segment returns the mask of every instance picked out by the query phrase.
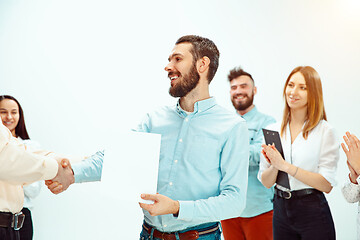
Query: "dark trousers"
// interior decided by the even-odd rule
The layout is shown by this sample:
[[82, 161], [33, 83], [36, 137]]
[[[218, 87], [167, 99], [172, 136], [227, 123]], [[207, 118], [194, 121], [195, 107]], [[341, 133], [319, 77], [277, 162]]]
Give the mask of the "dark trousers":
[[7, 227], [0, 227], [0, 239], [3, 240], [20, 240], [20, 238], [19, 231], [14, 230], [13, 228]]
[[31, 212], [28, 208], [23, 208], [22, 211], [23, 214], [25, 214], [25, 219], [23, 225], [23, 227], [19, 230], [20, 234], [20, 239], [23, 240], [32, 240], [33, 238], [33, 225], [32, 221]]
[[285, 199], [275, 195], [274, 200], [274, 209], [273, 228], [274, 240], [294, 240], [298, 239], [305, 240], [333, 240], [336, 238], [334, 224], [330, 210], [326, 198], [322, 192], [319, 192], [296, 198]]

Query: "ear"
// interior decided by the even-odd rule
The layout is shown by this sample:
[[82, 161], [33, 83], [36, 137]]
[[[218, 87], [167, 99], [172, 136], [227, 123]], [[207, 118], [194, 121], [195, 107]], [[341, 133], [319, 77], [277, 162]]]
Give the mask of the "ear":
[[258, 94], [257, 93], [257, 88], [258, 87], [254, 86], [254, 95]]
[[203, 73], [207, 71], [209, 69], [210, 59], [206, 56], [202, 57], [202, 58], [198, 60], [198, 69], [199, 73]]

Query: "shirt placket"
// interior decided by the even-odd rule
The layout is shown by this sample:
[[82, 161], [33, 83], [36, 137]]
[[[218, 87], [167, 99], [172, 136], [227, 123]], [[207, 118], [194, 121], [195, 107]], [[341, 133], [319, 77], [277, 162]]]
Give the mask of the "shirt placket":
[[184, 117], [182, 125], [178, 135], [178, 137], [172, 161], [172, 165], [171, 170], [169, 176], [168, 187], [168, 191], [172, 197], [175, 192], [176, 186], [176, 174], [178, 170], [179, 166], [179, 164], [181, 164], [183, 160], [184, 151], [186, 147], [186, 144], [188, 144], [188, 131], [191, 120], [194, 115], [192, 114], [191, 114]]

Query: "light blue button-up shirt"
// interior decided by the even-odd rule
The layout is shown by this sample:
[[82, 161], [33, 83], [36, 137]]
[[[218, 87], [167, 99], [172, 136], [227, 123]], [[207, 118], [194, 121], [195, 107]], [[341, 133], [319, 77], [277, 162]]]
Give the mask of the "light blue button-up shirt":
[[255, 106], [254, 108], [247, 113], [242, 116], [246, 121], [249, 131], [250, 152], [249, 157], [248, 189], [247, 196], [246, 208], [240, 216], [243, 217], [253, 217], [269, 211], [273, 209], [273, 203], [272, 203], [274, 192], [273, 188], [267, 189], [269, 188], [264, 187], [257, 177], [259, 169], [260, 158], [261, 150], [261, 146], [263, 142], [263, 135], [262, 128], [266, 128], [268, 125], [276, 122], [274, 118], [259, 112]]
[[146, 222], [161, 231], [166, 232], [178, 231], [207, 222], [215, 222], [225, 219], [239, 216], [244, 209], [247, 189], [249, 157], [249, 140], [246, 122], [232, 113], [217, 105], [214, 98], [210, 98], [195, 103], [193, 112], [189, 114], [182, 110], [179, 103], [174, 107], [166, 107], [147, 115], [143, 121], [138, 127], [138, 131], [161, 134], [161, 144], [157, 192], [175, 200], [179, 200], [180, 208], [178, 218], [172, 215], [152, 216], [144, 210], [144, 217]]
[[103, 161], [104, 155], [104, 151], [98, 151], [93, 155], [79, 162], [72, 164], [72, 168], [74, 173], [75, 181], [75, 183], [88, 182], [96, 181], [100, 181], [102, 172]]

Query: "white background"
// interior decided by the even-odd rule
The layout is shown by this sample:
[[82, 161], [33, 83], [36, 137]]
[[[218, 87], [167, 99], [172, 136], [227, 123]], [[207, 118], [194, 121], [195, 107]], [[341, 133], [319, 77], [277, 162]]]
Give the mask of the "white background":
[[[340, 140], [345, 131], [349, 130], [360, 136], [359, 108], [360, 30], [360, 2], [356, 0], [265, 0], [239, 1], [188, 0], [184, 1], [162, 0], [157, 1], [73, 0], [55, 1], [51, 0], [13, 1], [0, 0], [0, 94], [9, 94], [15, 96], [23, 106], [30, 136], [45, 148], [57, 152], [79, 155], [89, 155], [102, 148], [106, 138], [113, 137], [112, 129], [131, 129], [145, 113], [161, 105], [176, 103], [168, 94], [169, 81], [164, 70], [168, 56], [177, 38], [186, 34], [195, 34], [208, 37], [216, 43], [221, 53], [219, 70], [210, 86], [211, 95], [215, 96], [219, 104], [232, 109], [228, 94], [227, 74], [230, 69], [240, 65], [254, 76], [258, 91], [255, 102], [259, 110], [280, 119], [283, 107], [282, 92], [283, 85], [290, 71], [298, 65], [312, 65], [320, 74], [323, 84], [325, 104], [329, 122], [337, 129]], [[123, 231], [121, 223], [127, 219], [114, 204], [112, 219], [102, 219], [97, 217], [104, 210], [98, 183], [72, 185], [69, 191], [54, 197], [44, 189], [35, 203], [34, 215], [35, 239], [107, 239], [105, 229], [100, 222], [106, 221], [110, 227]], [[355, 239], [357, 206], [346, 202], [339, 190], [348, 173], [342, 150], [338, 173], [339, 185], [327, 196], [334, 217], [338, 239]], [[137, 221], [129, 231], [140, 231], [140, 225]], [[126, 193], [121, 191], [121, 185], [126, 183], [120, 183], [116, 193], [126, 197]]]

